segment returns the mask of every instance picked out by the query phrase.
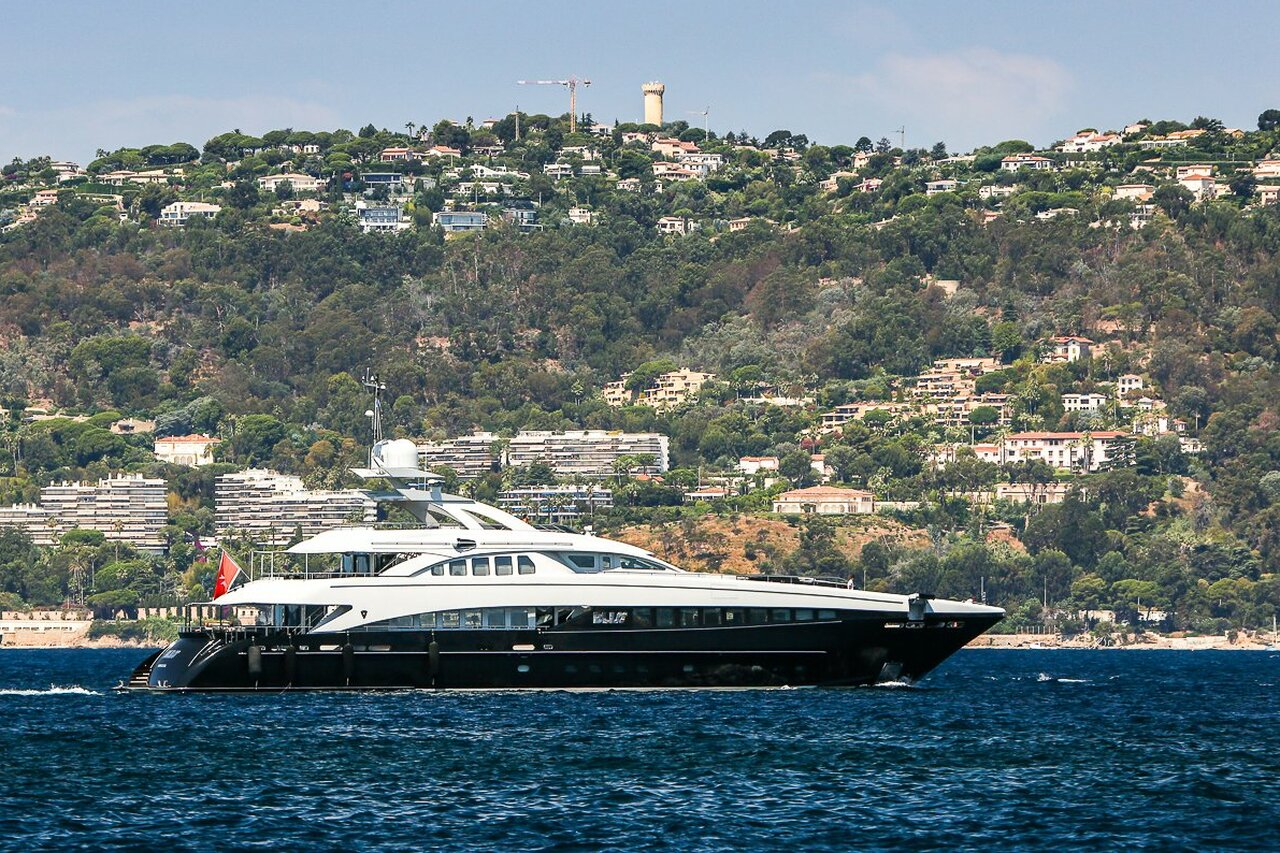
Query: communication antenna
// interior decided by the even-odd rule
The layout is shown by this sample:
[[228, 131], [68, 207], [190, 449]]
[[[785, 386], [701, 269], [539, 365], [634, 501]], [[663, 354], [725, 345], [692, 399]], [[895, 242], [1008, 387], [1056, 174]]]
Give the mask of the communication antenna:
[[371, 419], [374, 445], [383, 439], [382, 411], [382, 394], [386, 389], [385, 383], [381, 382], [377, 375], [367, 368], [361, 383], [364, 388], [372, 392], [374, 397], [373, 407], [364, 414]]
[[692, 115], [701, 115], [704, 119], [704, 144], [709, 140], [709, 115], [710, 107], [708, 106], [701, 111], [687, 111], [687, 114]]

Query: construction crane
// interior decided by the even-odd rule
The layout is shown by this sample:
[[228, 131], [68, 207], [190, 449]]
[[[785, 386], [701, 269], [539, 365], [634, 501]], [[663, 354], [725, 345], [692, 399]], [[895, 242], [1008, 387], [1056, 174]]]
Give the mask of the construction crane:
[[586, 87], [590, 85], [592, 81], [573, 77], [563, 80], [521, 80], [516, 82], [520, 85], [559, 85], [568, 87], [570, 98], [570, 132], [575, 134], [577, 129], [576, 90], [579, 85]]

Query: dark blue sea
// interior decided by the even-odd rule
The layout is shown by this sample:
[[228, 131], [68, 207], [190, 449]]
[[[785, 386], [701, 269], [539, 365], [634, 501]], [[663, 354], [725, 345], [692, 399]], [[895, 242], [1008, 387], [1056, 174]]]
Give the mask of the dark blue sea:
[[917, 687], [835, 690], [230, 695], [117, 695], [110, 690], [145, 654], [138, 650], [0, 650], [0, 849], [281, 850], [849, 850], [1280, 849], [1280, 652], [963, 651]]

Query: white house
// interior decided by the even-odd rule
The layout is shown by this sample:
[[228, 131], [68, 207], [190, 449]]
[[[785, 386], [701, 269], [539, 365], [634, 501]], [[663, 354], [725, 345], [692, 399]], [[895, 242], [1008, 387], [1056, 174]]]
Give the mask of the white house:
[[197, 467], [214, 462], [213, 451], [220, 442], [219, 438], [196, 434], [191, 435], [157, 438], [154, 443], [154, 452], [158, 460], [171, 464]]
[[1034, 170], [1050, 170], [1055, 166], [1052, 159], [1036, 155], [1023, 153], [1002, 157], [1000, 168], [1006, 171], [1016, 171], [1023, 168]]
[[673, 216], [664, 216], [659, 219], [656, 226], [659, 233], [666, 234], [684, 235], [700, 229], [700, 223], [693, 222], [686, 218]]
[[926, 195], [934, 195], [947, 192], [955, 191], [958, 186], [958, 182], [952, 179], [940, 179], [926, 182]]
[[1127, 200], [1144, 201], [1150, 198], [1154, 192], [1154, 186], [1149, 184], [1138, 183], [1120, 185], [1115, 188], [1113, 196], [1116, 200]]
[[260, 177], [257, 181], [260, 187], [268, 191], [274, 192], [280, 184], [288, 182], [294, 192], [316, 192], [321, 190], [326, 183], [320, 179], [303, 173], [283, 173]]
[[183, 227], [191, 217], [214, 218], [221, 210], [221, 205], [190, 201], [176, 201], [162, 208], [158, 224], [168, 227]]
[[1093, 393], [1087, 394], [1070, 393], [1061, 395], [1065, 412], [1073, 412], [1096, 413], [1105, 408], [1110, 398], [1105, 395]]
[[1091, 356], [1091, 349], [1095, 342], [1090, 339], [1079, 336], [1059, 336], [1050, 339], [1048, 342], [1050, 349], [1041, 360], [1045, 362], [1074, 362]]
[[868, 514], [874, 512], [874, 495], [869, 491], [822, 486], [792, 490], [779, 494], [773, 502], [773, 512], [783, 514], [816, 514], [829, 515]]
[[1198, 201], [1215, 198], [1217, 194], [1217, 186], [1215, 178], [1210, 175], [1194, 173], [1179, 179], [1178, 183], [1183, 187], [1193, 193]]
[[763, 472], [778, 472], [779, 458], [774, 456], [759, 457], [749, 456], [740, 458], [738, 462], [738, 471], [748, 477]]
[[1085, 472], [1096, 472], [1122, 459], [1127, 433], [1114, 431], [1096, 431], [1092, 432], [1028, 432], [1012, 434], [1005, 438], [1001, 446], [1001, 464], [1040, 459], [1053, 468]]
[[1082, 131], [1058, 146], [1057, 150], [1066, 153], [1091, 153], [1121, 142], [1121, 137], [1114, 133], [1099, 133], [1092, 131]]
[[1125, 374], [1118, 377], [1116, 381], [1116, 388], [1118, 396], [1125, 396], [1131, 392], [1144, 389], [1144, 380], [1140, 375], [1134, 374]]

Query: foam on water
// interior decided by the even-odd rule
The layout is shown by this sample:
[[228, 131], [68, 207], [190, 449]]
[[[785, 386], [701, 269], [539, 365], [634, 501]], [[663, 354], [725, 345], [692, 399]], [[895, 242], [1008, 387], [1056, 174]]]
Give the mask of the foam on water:
[[8, 689], [0, 688], [0, 696], [25, 696], [78, 695], [99, 696], [104, 695], [97, 691], [78, 686], [60, 686], [52, 685], [46, 689]]

